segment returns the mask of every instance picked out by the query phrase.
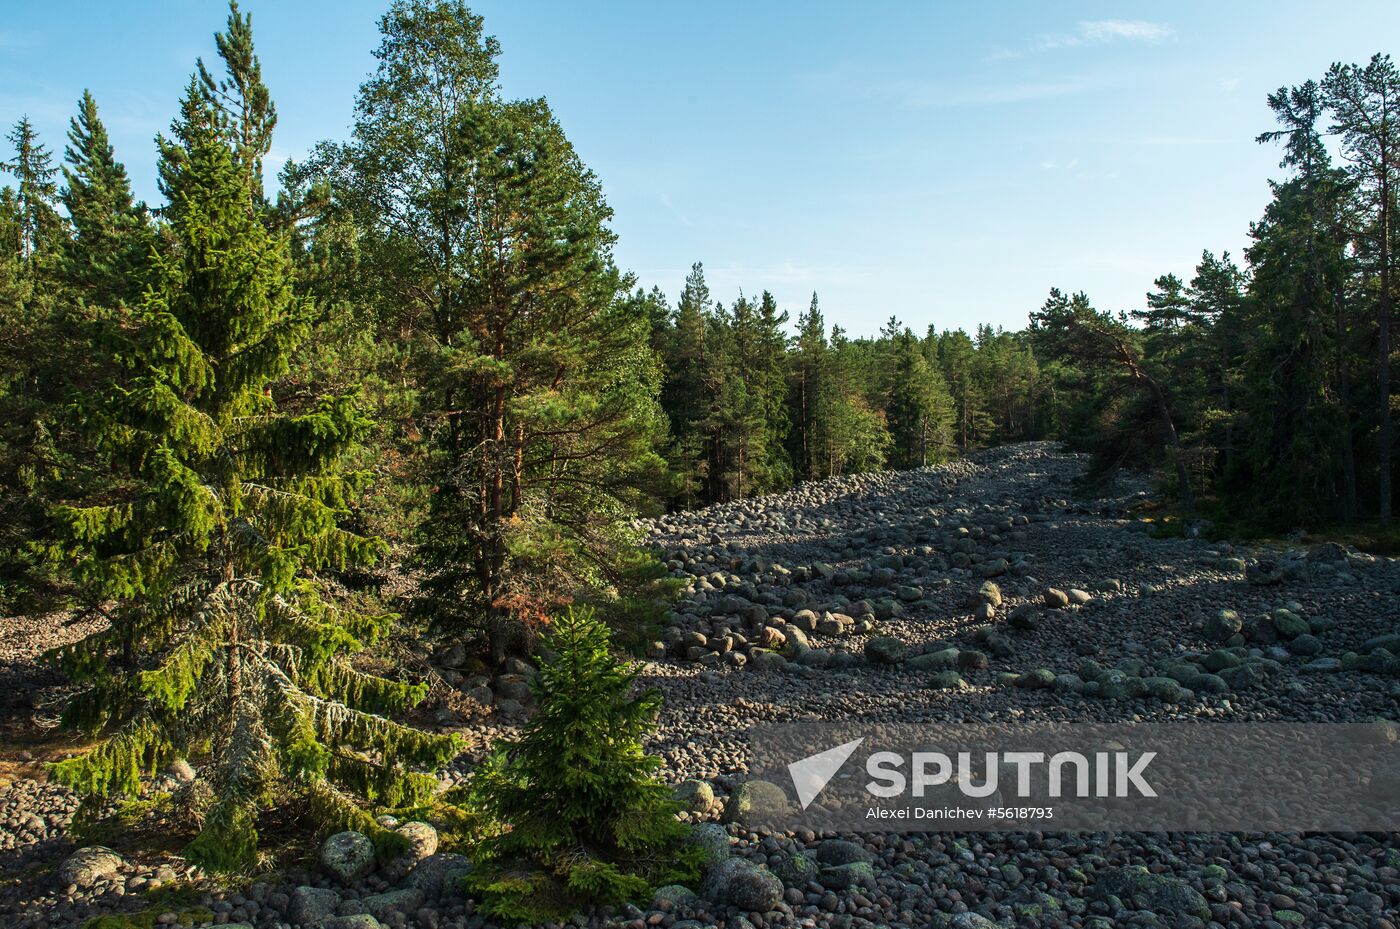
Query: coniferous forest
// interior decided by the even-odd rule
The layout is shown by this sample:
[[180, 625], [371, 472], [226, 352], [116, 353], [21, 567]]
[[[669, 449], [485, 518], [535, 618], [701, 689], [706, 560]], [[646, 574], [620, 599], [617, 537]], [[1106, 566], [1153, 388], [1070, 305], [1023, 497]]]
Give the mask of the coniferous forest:
[[[745, 788], [696, 774], [673, 795], [675, 757], [649, 754], [664, 701], [641, 656], [707, 675], [799, 661], [810, 636], [873, 633], [851, 660], [896, 665], [878, 631], [969, 577], [979, 621], [994, 619], [1019, 593], [1034, 608], [1090, 604], [1099, 591], [1056, 602], [1039, 567], [994, 549], [1026, 531], [940, 510], [924, 536], [880, 537], [879, 569], [779, 566], [786, 556], [721, 544], [717, 533], [764, 520], [767, 496], [827, 487], [907, 488], [906, 482], [1004, 446], [1083, 454], [1058, 496], [1109, 494], [1117, 481], [1141, 482], [1153, 539], [1216, 545], [1222, 571], [1251, 545], [1301, 536], [1394, 547], [1393, 313], [1400, 202], [1400, 72], [1388, 56], [1290, 75], [1259, 106], [1258, 143], [1278, 155], [1270, 201], [1236, 256], [1205, 242], [1193, 275], [1146, 279], [1139, 306], [1100, 307], [1072, 281], [1051, 281], [1021, 330], [946, 328], [868, 308], [869, 332], [828, 324], [818, 292], [803, 306], [782, 306], [758, 279], [746, 293], [713, 292], [700, 259], [673, 292], [645, 288], [616, 259], [607, 194], [544, 99], [510, 99], [500, 85], [501, 46], [461, 0], [395, 0], [381, 19], [375, 69], [354, 93], [354, 126], [271, 174], [264, 168], [278, 130], [277, 88], [265, 85], [251, 16], [233, 2], [211, 58], [199, 61], [158, 139], [160, 202], [140, 202], [91, 93], [76, 101], [67, 138], [42, 138], [22, 114], [9, 130], [0, 216], [0, 612], [78, 631], [43, 654], [58, 752], [44, 757], [43, 781], [72, 795], [71, 821], [99, 838], [116, 823], [197, 869], [187, 896], [130, 904], [62, 902], [74, 925], [235, 924], [436, 927], [620, 919], [615, 925], [995, 925], [996, 913], [976, 917], [977, 895], [897, 897], [876, 875], [916, 851], [908, 842], [800, 856], [770, 836], [721, 866], [729, 841], [749, 842], [744, 815], [717, 811]], [[377, 867], [357, 905], [316, 914], [322, 886], [307, 878], [273, 905], [266, 875], [318, 856], [349, 887]], [[1239, 616], [1211, 648], [1238, 649], [1170, 691], [1206, 695], [1226, 674], [1300, 638], [1251, 639]], [[1229, 885], [1195, 878], [1166, 910], [1147, 886], [1115, 893], [1214, 927]], [[1369, 846], [1374, 921], [1307, 924], [1390, 926], [1400, 857], [1391, 832]], [[952, 699], [1007, 656], [990, 632], [936, 668]], [[1109, 925], [1046, 904], [995, 896], [1016, 925]], [[233, 906], [203, 910], [208, 882], [261, 880]], [[430, 856], [441, 871], [396, 904], [381, 898]], [[505, 729], [442, 724], [472, 698]], [[931, 586], [913, 559], [915, 541], [954, 579]], [[927, 861], [950, 868], [965, 847], [940, 838]], [[1349, 673], [1393, 673], [1355, 644]], [[104, 886], [65, 858], [63, 886]], [[807, 579], [854, 589], [789, 597]], [[38, 921], [48, 901], [16, 914], [16, 925], [65, 925]], [[465, 903], [433, 909], [447, 877]], [[112, 842], [82, 841], [92, 869]], [[1063, 885], [1026, 871], [1042, 898]], [[674, 530], [697, 511], [704, 531]]]

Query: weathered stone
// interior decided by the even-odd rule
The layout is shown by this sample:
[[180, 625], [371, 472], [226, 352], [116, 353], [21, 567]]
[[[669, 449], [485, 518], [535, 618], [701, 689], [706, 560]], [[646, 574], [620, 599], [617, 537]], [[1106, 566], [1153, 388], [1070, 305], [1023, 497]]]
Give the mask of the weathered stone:
[[905, 659], [908, 653], [908, 649], [904, 642], [899, 639], [888, 636], [878, 636], [870, 639], [865, 645], [865, 654], [872, 662], [889, 665], [897, 664]]
[[335, 890], [302, 885], [296, 888], [291, 895], [286, 917], [294, 924], [309, 925], [319, 924], [335, 915], [341, 899]]
[[472, 866], [468, 858], [459, 854], [447, 852], [431, 855], [419, 862], [408, 875], [404, 885], [422, 890], [426, 898], [433, 899], [446, 894], [456, 886]]
[[58, 874], [62, 883], [76, 885], [81, 888], [89, 888], [99, 881], [117, 874], [124, 863], [120, 855], [105, 846], [90, 846], [81, 848], [68, 857], [59, 867]]
[[752, 825], [770, 821], [786, 812], [789, 806], [787, 798], [781, 787], [766, 780], [755, 779], [740, 783], [725, 805], [722, 817], [722, 822]]
[[741, 858], [730, 858], [710, 869], [703, 882], [702, 893], [705, 898], [715, 902], [734, 906], [746, 911], [764, 913], [773, 909], [782, 900], [783, 886], [779, 878], [766, 868]]
[[706, 812], [715, 805], [716, 799], [712, 786], [706, 781], [695, 779], [687, 779], [677, 786], [672, 796], [686, 810], [699, 813]]
[[439, 842], [437, 830], [429, 824], [415, 821], [400, 824], [395, 831], [408, 845], [384, 865], [382, 869], [385, 877], [390, 880], [398, 880], [404, 877], [422, 861], [436, 853]]
[[1243, 627], [1243, 621], [1236, 611], [1229, 609], [1222, 609], [1205, 621], [1203, 632], [1210, 641], [1223, 643], [1228, 641], [1235, 635], [1240, 633]]
[[374, 869], [376, 853], [373, 843], [365, 834], [354, 831], [345, 831], [329, 836], [323, 843], [320, 852], [320, 860], [323, 867], [344, 884], [352, 884], [369, 874]]

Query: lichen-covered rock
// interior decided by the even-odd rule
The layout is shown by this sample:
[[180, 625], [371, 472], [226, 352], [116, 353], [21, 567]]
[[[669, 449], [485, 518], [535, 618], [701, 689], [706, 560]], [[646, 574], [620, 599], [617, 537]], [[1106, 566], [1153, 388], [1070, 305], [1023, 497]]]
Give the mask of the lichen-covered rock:
[[725, 805], [722, 821], [726, 823], [738, 823], [746, 826], [770, 822], [787, 811], [789, 806], [787, 796], [780, 787], [769, 781], [754, 779], [740, 784]]
[[306, 925], [313, 925], [321, 923], [335, 915], [341, 901], [340, 896], [335, 890], [304, 885], [296, 888], [292, 893], [286, 916], [293, 924]]
[[766, 868], [741, 858], [731, 858], [712, 868], [706, 876], [702, 888], [702, 895], [713, 902], [731, 905], [747, 911], [765, 913], [773, 909], [782, 900], [783, 886], [779, 878]]
[[817, 879], [819, 868], [811, 855], [799, 851], [781, 857], [776, 863], [772, 864], [772, 870], [786, 886], [801, 889], [809, 882]]
[[704, 857], [701, 863], [703, 868], [712, 868], [730, 857], [731, 838], [723, 827], [714, 823], [704, 823], [692, 828], [688, 842], [702, 849]]
[[1236, 611], [1229, 609], [1222, 609], [1206, 620], [1203, 629], [1206, 638], [1213, 642], [1226, 643], [1234, 636], [1240, 633], [1243, 627], [1243, 621]]
[[472, 864], [468, 858], [459, 854], [448, 852], [430, 855], [419, 862], [407, 876], [405, 886], [421, 890], [427, 899], [434, 899], [443, 895], [459, 882], [461, 877], [471, 870]]
[[716, 800], [712, 786], [708, 782], [698, 779], [687, 779], [677, 786], [672, 797], [680, 804], [682, 808], [690, 812], [703, 813], [714, 807]]
[[1211, 919], [1211, 911], [1204, 897], [1183, 880], [1171, 876], [1150, 873], [1145, 867], [1133, 866], [1101, 872], [1095, 879], [1093, 891], [1095, 897], [1102, 900], [1114, 897], [1130, 908], [1149, 909], [1172, 914], [1189, 914], [1202, 919]]
[[1273, 627], [1283, 641], [1290, 641], [1311, 631], [1307, 622], [1291, 610], [1281, 608], [1273, 611], [1270, 615]]
[[930, 688], [936, 690], [964, 690], [970, 687], [958, 671], [954, 670], [944, 670], [933, 675], [929, 682]]
[[437, 830], [429, 824], [415, 821], [411, 821], [398, 826], [395, 832], [407, 843], [407, 847], [386, 863], [382, 869], [385, 877], [390, 880], [399, 880], [411, 872], [420, 862], [433, 855], [437, 851], [439, 840]]
[[820, 864], [830, 866], [842, 865], [857, 862], [864, 862], [868, 863], [874, 861], [874, 855], [864, 847], [852, 841], [837, 839], [828, 839], [821, 842], [816, 853], [816, 859]]
[[689, 907], [698, 902], [699, 898], [695, 892], [681, 885], [665, 885], [654, 892], [652, 902], [652, 909], [675, 909], [681, 907]]
[[76, 885], [81, 888], [89, 888], [102, 879], [110, 877], [118, 873], [124, 862], [120, 855], [109, 848], [102, 846], [91, 846], [81, 848], [68, 857], [57, 870], [61, 883]]
[[408, 887], [362, 897], [360, 901], [366, 911], [380, 921], [392, 921], [391, 914], [395, 912], [411, 916], [424, 902], [424, 893], [416, 888]]
[[351, 884], [368, 875], [374, 869], [376, 853], [373, 843], [367, 835], [354, 831], [345, 831], [328, 836], [320, 849], [320, 861], [325, 870], [345, 884]]
[[824, 867], [820, 870], [818, 881], [824, 887], [834, 890], [848, 890], [856, 887], [873, 886], [875, 879], [873, 866], [868, 861], [855, 861], [848, 863]]

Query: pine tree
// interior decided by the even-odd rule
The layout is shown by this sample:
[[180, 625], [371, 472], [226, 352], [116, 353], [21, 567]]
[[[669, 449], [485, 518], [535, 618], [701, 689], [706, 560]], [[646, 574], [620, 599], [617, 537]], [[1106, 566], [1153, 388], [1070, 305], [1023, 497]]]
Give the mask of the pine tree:
[[128, 795], [172, 757], [201, 757], [212, 797], [188, 856], [217, 871], [246, 867], [256, 854], [258, 811], [300, 796], [325, 820], [374, 829], [358, 802], [394, 807], [427, 800], [437, 786], [429, 771], [452, 757], [454, 741], [421, 733], [377, 715], [406, 708], [424, 697], [425, 687], [361, 673], [349, 656], [384, 630], [390, 616], [334, 595], [322, 572], [366, 564], [383, 554], [383, 544], [340, 528], [356, 477], [338, 469], [338, 460], [369, 426], [349, 396], [327, 397], [313, 413], [282, 415], [267, 388], [306, 336], [312, 308], [291, 293], [289, 245], [249, 211], [255, 179], [220, 133], [216, 108], [198, 81], [192, 81], [170, 138], [160, 138], [167, 247], [156, 259], [142, 303], [97, 346], [124, 367], [124, 376], [89, 397], [85, 414], [111, 476], [98, 497], [64, 502], [56, 509], [67, 535], [57, 554], [71, 562], [88, 608], [108, 615], [112, 626], [60, 651], [59, 660], [84, 688], [68, 707], [64, 720], [98, 737], [95, 747], [52, 767], [54, 779], [91, 798]]
[[384, 321], [413, 343], [419, 402], [415, 417], [427, 433], [431, 501], [414, 556], [425, 573], [415, 608], [441, 631], [480, 644], [495, 662], [530, 650], [534, 635], [555, 609], [570, 601], [615, 602], [629, 615], [653, 599], [660, 565], [639, 553], [626, 521], [667, 491], [665, 460], [654, 450], [665, 424], [656, 401], [661, 376], [650, 347], [651, 319], [626, 298], [632, 284], [612, 263], [611, 215], [596, 178], [580, 160], [544, 100], [503, 101], [496, 83], [498, 45], [460, 1], [399, 0], [383, 18], [378, 68], [360, 89], [354, 142], [325, 152], [365, 233], [366, 259], [400, 318]]
[[1397, 197], [1400, 193], [1400, 72], [1388, 55], [1376, 54], [1365, 66], [1334, 64], [1321, 84], [1323, 99], [1334, 120], [1332, 131], [1340, 138], [1343, 156], [1348, 160], [1362, 211], [1368, 216], [1365, 251], [1376, 276], [1378, 435], [1378, 514], [1383, 523], [1392, 517], [1393, 448], [1394, 444], [1391, 387], [1391, 323], [1395, 284], [1394, 241], [1396, 234]]
[[474, 850], [474, 866], [467, 876], [468, 889], [482, 899], [486, 913], [509, 924], [565, 919], [586, 905], [640, 902], [659, 884], [694, 880], [697, 875], [698, 849], [682, 845], [689, 829], [675, 817], [677, 809], [668, 789], [654, 774], [660, 760], [645, 753], [642, 740], [660, 712], [660, 697], [653, 689], [634, 694], [635, 672], [611, 655], [608, 628], [587, 610], [569, 610], [558, 617], [547, 635], [548, 653], [533, 684], [539, 707], [518, 738], [496, 746], [493, 756], [472, 775], [468, 803], [495, 828]]

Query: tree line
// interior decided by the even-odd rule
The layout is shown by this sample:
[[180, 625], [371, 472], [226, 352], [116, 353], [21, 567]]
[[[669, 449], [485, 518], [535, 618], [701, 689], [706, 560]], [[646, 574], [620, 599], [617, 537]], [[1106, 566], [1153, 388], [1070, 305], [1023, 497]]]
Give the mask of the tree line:
[[1281, 88], [1267, 97], [1278, 127], [1258, 135], [1259, 143], [1281, 145], [1284, 176], [1270, 182], [1272, 197], [1260, 219], [1252, 224], [1244, 265], [1206, 250], [1189, 283], [1170, 273], [1157, 278], [1142, 308], [1115, 315], [1094, 309], [1086, 295], [1055, 292], [1031, 318], [1029, 337], [1038, 357], [1054, 359], [1075, 385], [1080, 410], [1066, 437], [1089, 427], [1097, 437], [1080, 436], [1106, 469], [1126, 463], [1163, 467], [1187, 514], [1216, 513], [1234, 525], [1263, 531], [1392, 519], [1394, 459], [1391, 326], [1400, 138], [1400, 75], [1389, 56], [1377, 55], [1364, 64], [1334, 64], [1321, 79]]

